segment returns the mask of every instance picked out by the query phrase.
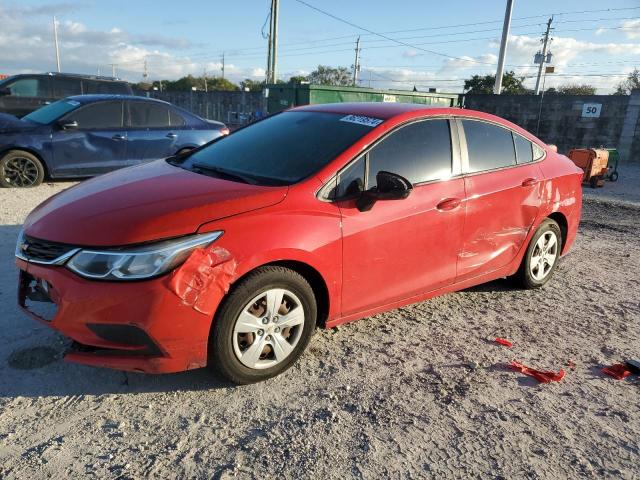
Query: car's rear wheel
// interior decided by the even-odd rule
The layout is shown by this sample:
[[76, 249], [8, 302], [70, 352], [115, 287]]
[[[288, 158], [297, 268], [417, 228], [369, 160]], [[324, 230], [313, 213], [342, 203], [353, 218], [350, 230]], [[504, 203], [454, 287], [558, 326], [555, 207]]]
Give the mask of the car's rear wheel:
[[29, 152], [15, 150], [7, 153], [0, 158], [0, 186], [7, 188], [15, 187], [22, 188], [34, 187], [40, 185], [43, 181], [45, 172], [42, 164], [38, 158]]
[[550, 280], [558, 264], [560, 256], [562, 244], [562, 234], [559, 226], [554, 220], [547, 218], [541, 224], [536, 231], [531, 240], [515, 278], [519, 284], [525, 288], [537, 288], [541, 287]]
[[209, 366], [233, 382], [239, 384], [246, 384], [261, 381], [282, 373], [298, 359], [308, 344], [316, 324], [317, 308], [313, 290], [307, 281], [297, 272], [278, 266], [262, 267], [251, 273], [236, 286], [225, 299], [215, 319], [209, 346]]

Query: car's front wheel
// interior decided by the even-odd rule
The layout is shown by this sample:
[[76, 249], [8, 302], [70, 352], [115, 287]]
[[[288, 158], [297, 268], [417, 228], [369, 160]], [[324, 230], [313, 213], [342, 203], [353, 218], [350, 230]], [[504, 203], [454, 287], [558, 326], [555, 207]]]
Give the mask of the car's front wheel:
[[39, 186], [43, 181], [45, 172], [42, 164], [38, 158], [29, 152], [24, 151], [14, 150], [4, 154], [0, 160], [0, 186], [5, 188], [18, 187], [23, 188]]
[[267, 266], [255, 270], [234, 287], [222, 304], [214, 322], [209, 347], [209, 365], [235, 384], [245, 384], [257, 382], [276, 376], [291, 366], [301, 355], [309, 342], [316, 324], [317, 308], [313, 290], [304, 277], [292, 270], [277, 266]]
[[537, 288], [541, 287], [550, 280], [558, 264], [560, 256], [562, 244], [562, 235], [558, 223], [551, 219], [547, 218], [540, 225], [533, 236], [530, 242], [518, 272], [515, 277], [518, 283], [525, 288]]

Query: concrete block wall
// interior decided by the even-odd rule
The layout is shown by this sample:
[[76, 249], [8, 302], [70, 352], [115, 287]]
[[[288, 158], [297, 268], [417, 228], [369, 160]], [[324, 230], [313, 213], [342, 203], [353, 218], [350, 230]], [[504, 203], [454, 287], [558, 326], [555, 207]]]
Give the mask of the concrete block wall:
[[[586, 96], [558, 95], [545, 95], [541, 102], [541, 97], [533, 95], [465, 95], [464, 102], [466, 108], [491, 113], [509, 120], [534, 134], [547, 143], [558, 145], [559, 152], [566, 153], [572, 148], [605, 146], [611, 148], [619, 148], [622, 162], [640, 162], [640, 90], [635, 90], [632, 95], [590, 95]], [[585, 118], [581, 115], [584, 103], [600, 103], [602, 107], [599, 118]]]

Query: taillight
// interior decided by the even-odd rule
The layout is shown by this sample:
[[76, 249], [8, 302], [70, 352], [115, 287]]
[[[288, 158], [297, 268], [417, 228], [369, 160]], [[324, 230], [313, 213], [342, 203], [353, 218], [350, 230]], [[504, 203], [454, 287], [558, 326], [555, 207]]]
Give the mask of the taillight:
[[221, 129], [220, 132], [223, 135], [227, 135], [231, 132], [230, 131], [228, 127], [225, 127]]

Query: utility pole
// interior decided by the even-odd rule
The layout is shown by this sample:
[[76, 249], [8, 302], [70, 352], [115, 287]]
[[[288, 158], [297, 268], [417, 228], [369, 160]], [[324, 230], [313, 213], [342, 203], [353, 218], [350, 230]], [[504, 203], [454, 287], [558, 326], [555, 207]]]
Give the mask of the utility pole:
[[278, 20], [279, 0], [272, 0], [271, 3], [270, 24], [269, 39], [269, 46], [267, 78], [268, 83], [276, 83], [277, 75], [277, 64]]
[[205, 93], [209, 92], [208, 91], [207, 76], [206, 66], [203, 71], [203, 75], [204, 83]]
[[353, 71], [353, 86], [357, 86], [359, 70], [360, 70], [360, 37], [359, 35], [356, 42], [355, 55], [355, 61]]
[[225, 54], [223, 50], [221, 61], [221, 74], [223, 80], [225, 77]]
[[505, 59], [506, 55], [508, 39], [511, 21], [514, 0], [507, 0], [507, 4], [505, 13], [501, 43], [500, 47], [498, 63], [493, 92], [498, 95], [501, 93]]
[[61, 71], [60, 57], [59, 50], [58, 36], [57, 27], [57, 22], [55, 16], [53, 16], [53, 22], [54, 38], [56, 57], [57, 68], [57, 72], [60, 73]]
[[148, 77], [148, 65], [147, 58], [146, 55], [144, 59], [143, 74], [143, 80], [144, 78], [145, 82]]
[[535, 89], [535, 95], [540, 94], [540, 84], [543, 71], [546, 60], [549, 37], [553, 17], [548, 19], [546, 31], [544, 35], [542, 57], [541, 55], [538, 71]]

